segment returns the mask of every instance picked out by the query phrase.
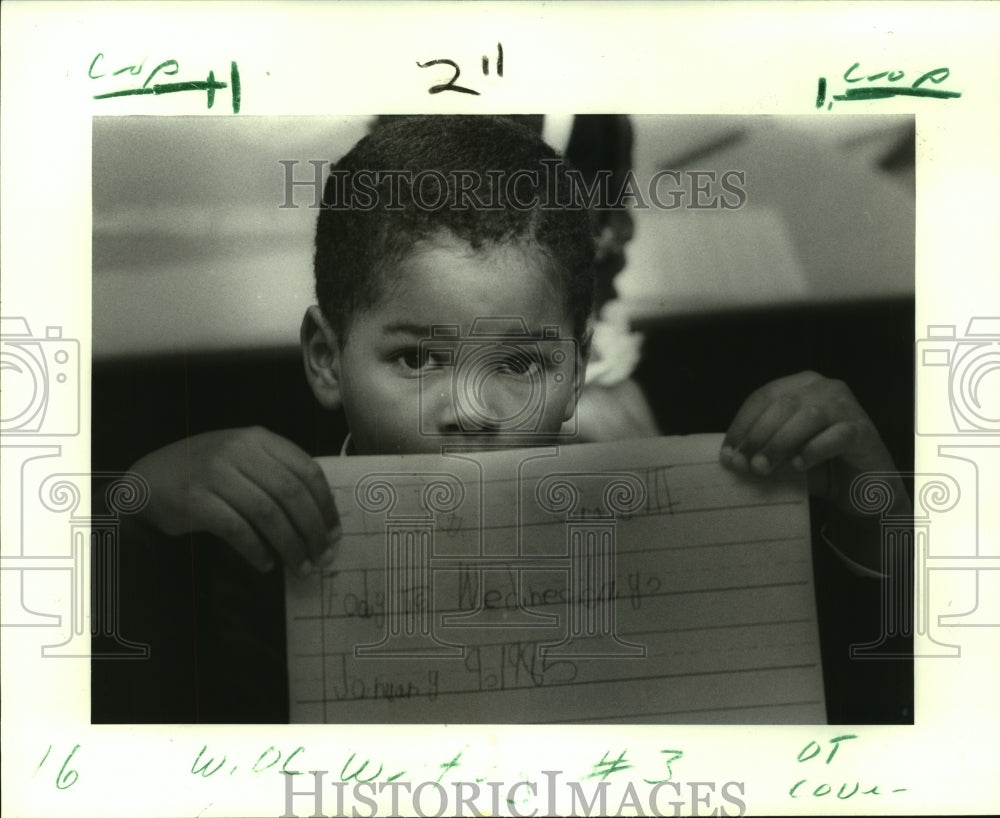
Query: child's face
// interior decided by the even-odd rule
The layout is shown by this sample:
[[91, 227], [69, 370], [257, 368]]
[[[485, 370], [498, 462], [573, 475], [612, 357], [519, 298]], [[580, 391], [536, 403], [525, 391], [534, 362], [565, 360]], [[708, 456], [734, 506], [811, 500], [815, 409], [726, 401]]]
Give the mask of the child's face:
[[[550, 439], [573, 414], [584, 362], [573, 339], [572, 326], [561, 297], [545, 268], [545, 261], [536, 248], [511, 243], [478, 251], [447, 233], [419, 243], [388, 274], [389, 283], [377, 304], [354, 315], [344, 346], [334, 354], [332, 363], [355, 454], [437, 452], [447, 443], [522, 446]], [[476, 334], [483, 332], [483, 318], [488, 318], [489, 340], [477, 340], [469, 335], [475, 320], [480, 319]], [[433, 351], [426, 348], [435, 328], [458, 326], [457, 336], [433, 335]], [[534, 341], [515, 343], [521, 320]], [[545, 327], [558, 327], [558, 340], [542, 339]]]

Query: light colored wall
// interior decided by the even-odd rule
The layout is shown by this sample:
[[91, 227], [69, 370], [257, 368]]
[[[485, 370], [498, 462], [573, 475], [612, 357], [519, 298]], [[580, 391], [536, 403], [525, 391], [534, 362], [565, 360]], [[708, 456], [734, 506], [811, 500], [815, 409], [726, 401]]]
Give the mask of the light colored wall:
[[[298, 190], [299, 209], [284, 209], [284, 170], [278, 160], [299, 160], [298, 177], [310, 176], [309, 160], [336, 160], [367, 130], [368, 118], [232, 117], [103, 117], [94, 120], [93, 177], [93, 338], [95, 358], [110, 358], [165, 352], [294, 347], [302, 311], [312, 300], [311, 261], [315, 217], [309, 189]], [[908, 294], [913, 292], [913, 200], [905, 184], [877, 170], [874, 162], [913, 122], [908, 117], [635, 117], [635, 167], [638, 180], [725, 134], [739, 133], [738, 140], [696, 162], [699, 169], [746, 170], [748, 199], [745, 210], [725, 212], [646, 211], [636, 214], [636, 236], [628, 249], [629, 265], [618, 282], [622, 297], [634, 315], [663, 316], [767, 304]]]
[[93, 337], [95, 357], [118, 357], [168, 351], [192, 351], [290, 346], [297, 344], [298, 325], [305, 307], [312, 302], [312, 243], [317, 211], [308, 206], [314, 200], [311, 190], [300, 187], [294, 195], [302, 207], [283, 210], [285, 171], [278, 160], [298, 160], [297, 177], [307, 179], [312, 175], [309, 160], [336, 160], [366, 132], [366, 118], [231, 117], [153, 118], [102, 118], [94, 121], [93, 180]]

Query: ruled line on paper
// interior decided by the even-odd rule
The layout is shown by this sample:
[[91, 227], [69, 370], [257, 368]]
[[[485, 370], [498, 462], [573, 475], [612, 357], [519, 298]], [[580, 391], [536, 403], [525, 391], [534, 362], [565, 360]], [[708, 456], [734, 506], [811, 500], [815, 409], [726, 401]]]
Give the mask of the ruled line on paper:
[[[656, 681], [660, 680], [709, 676], [734, 675], [747, 673], [776, 672], [791, 670], [811, 669], [815, 667], [815, 663], [806, 663], [775, 666], [770, 666], [691, 672], [672, 674], [660, 674], [625, 677], [617, 677], [610, 681], [621, 684]], [[607, 683], [608, 679], [595, 679], [547, 685], [546, 690], [552, 690]], [[485, 691], [475, 689], [460, 689], [445, 691], [433, 694], [437, 696], [457, 696], [469, 694], [481, 694]], [[312, 704], [327, 701], [324, 698], [298, 700], [303, 704]], [[414, 694], [426, 696], [431, 694]]]
[[[803, 487], [744, 480], [723, 470], [715, 460], [721, 435], [562, 448], [544, 456], [505, 452], [457, 459], [438, 456], [330, 459], [322, 463], [335, 494], [345, 531], [339, 573], [331, 578], [289, 579], [287, 614], [292, 721], [539, 723], [717, 720], [728, 713], [739, 719], [818, 722], [825, 720], [806, 505]], [[388, 487], [398, 507], [360, 508], [364, 480]], [[425, 488], [434, 481], [451, 484], [450, 506], [431, 513], [420, 505]], [[542, 488], [555, 481], [576, 495], [574, 509], [544, 507]], [[612, 482], [625, 494], [607, 499]]]
[[[624, 714], [617, 718], [628, 719], [638, 719], [653, 716], [672, 716], [686, 714], [728, 712], [739, 710], [763, 710], [801, 706], [822, 706], [823, 702], [818, 699], [809, 699], [784, 703], [771, 703], [751, 704], [736, 706], [705, 708], [697, 708], [664, 710], [651, 713], [641, 712]], [[571, 720], [576, 723], [592, 721], [597, 721], [601, 719], [589, 719], [585, 717]], [[571, 723], [554, 720], [549, 724]]]
[[[728, 629], [757, 627], [809, 623], [809, 619], [803, 618], [801, 619], [775, 620], [764, 622], [758, 622], [740, 623], [682, 628], [662, 628], [650, 630], [623, 631], [622, 635], [628, 637], [635, 637], [657, 635], [671, 633], [685, 633], [714, 630], [722, 628]], [[343, 651], [318, 651], [314, 653], [296, 653], [297, 658], [319, 658], [346, 655]], [[506, 644], [506, 640], [498, 642], [480, 642], [477, 647], [495, 647]]]
[[[675, 509], [664, 511], [651, 511], [632, 515], [633, 518], [645, 517], [668, 516], [703, 513], [717, 509], [707, 507], [685, 509]], [[774, 508], [784, 505], [793, 506], [802, 505], [801, 501], [782, 501], [770, 503], [759, 503], [731, 504], [724, 507], [724, 510], [729, 511], [758, 508]], [[483, 531], [506, 530], [509, 526], [502, 524], [485, 523], [477, 526], [457, 526], [448, 529], [448, 534], [454, 534]], [[561, 527], [560, 523], [552, 521], [527, 521], [522, 524], [522, 528], [539, 527]], [[344, 535], [369, 535], [374, 532], [360, 530], [344, 531]]]

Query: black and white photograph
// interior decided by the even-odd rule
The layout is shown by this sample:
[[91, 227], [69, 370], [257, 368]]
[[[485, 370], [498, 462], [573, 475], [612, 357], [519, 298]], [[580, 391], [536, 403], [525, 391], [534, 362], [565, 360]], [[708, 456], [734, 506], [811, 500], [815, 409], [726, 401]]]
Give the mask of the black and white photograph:
[[996, 811], [993, 695], [1000, 589], [995, 497], [1000, 473], [996, 199], [1000, 15], [991, 4], [376, 3], [3, 4], [0, 373], [3, 814], [172, 816], [990, 814]]
[[[856, 117], [836, 130], [796, 117], [581, 116], [95, 119], [93, 136], [94, 404], [92, 435], [95, 471], [133, 473], [149, 485], [149, 503], [121, 527], [118, 632], [107, 629], [109, 654], [149, 642], [148, 660], [92, 663], [94, 722], [913, 723], [912, 603], [892, 594], [912, 556], [882, 553], [888, 513], [898, 528], [911, 502], [902, 474], [911, 472], [915, 120], [910, 116]], [[850, 488], [866, 471], [879, 473], [868, 490], [891, 493], [884, 509]]]

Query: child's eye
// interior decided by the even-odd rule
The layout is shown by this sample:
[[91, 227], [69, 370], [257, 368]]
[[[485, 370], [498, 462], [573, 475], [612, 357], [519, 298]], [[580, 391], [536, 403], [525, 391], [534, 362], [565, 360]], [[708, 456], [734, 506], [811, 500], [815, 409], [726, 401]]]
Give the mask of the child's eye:
[[411, 347], [394, 354], [392, 361], [408, 374], [420, 374], [427, 371], [439, 368], [442, 363], [438, 356], [428, 350], [422, 350], [417, 347]]

